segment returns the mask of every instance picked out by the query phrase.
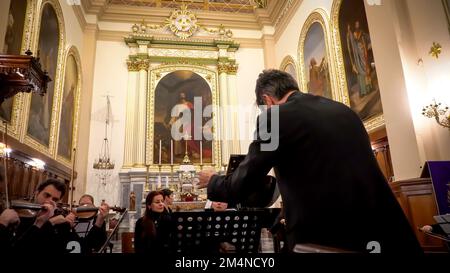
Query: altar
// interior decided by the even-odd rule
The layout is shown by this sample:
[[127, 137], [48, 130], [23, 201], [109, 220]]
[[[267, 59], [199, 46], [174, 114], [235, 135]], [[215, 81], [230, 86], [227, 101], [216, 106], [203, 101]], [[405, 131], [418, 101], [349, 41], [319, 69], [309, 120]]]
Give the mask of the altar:
[[174, 212], [199, 210], [203, 210], [205, 208], [206, 202], [207, 201], [197, 201], [185, 202], [177, 201], [176, 203], [175, 201], [171, 207], [171, 208]]

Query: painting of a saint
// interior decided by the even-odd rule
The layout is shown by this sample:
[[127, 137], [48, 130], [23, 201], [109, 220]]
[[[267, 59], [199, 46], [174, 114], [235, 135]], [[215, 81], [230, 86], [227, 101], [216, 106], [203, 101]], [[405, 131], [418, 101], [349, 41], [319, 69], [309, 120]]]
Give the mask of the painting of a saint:
[[321, 24], [315, 21], [308, 30], [305, 40], [304, 47], [304, 56], [305, 72], [308, 92], [312, 94], [332, 99], [330, 75], [326, 51], [325, 37], [323, 28]]
[[[207, 164], [212, 162], [212, 140], [206, 140], [203, 134], [210, 118], [201, 117], [200, 122], [195, 122], [194, 115], [194, 110], [203, 113], [205, 107], [212, 104], [212, 97], [211, 90], [207, 82], [200, 76], [192, 71], [184, 70], [180, 70], [168, 74], [162, 78], [156, 87], [155, 92], [154, 156], [153, 162], [158, 165], [161, 151], [161, 164], [177, 164], [181, 164], [186, 154], [191, 162], [197, 164], [201, 162]], [[183, 126], [179, 126], [181, 122], [180, 118], [186, 117], [186, 112], [190, 112], [190, 118], [184, 121]], [[172, 127], [182, 137], [178, 141], [172, 134]], [[196, 130], [203, 133], [199, 137], [194, 134]], [[196, 99], [198, 101], [199, 109], [194, 109]]]
[[28, 135], [32, 137], [45, 146], [49, 146], [50, 131], [50, 127], [52, 115], [52, 108], [55, 89], [56, 68], [58, 59], [59, 37], [59, 31], [58, 18], [53, 8], [50, 4], [46, 4], [43, 8], [40, 27], [38, 54], [43, 70], [48, 72], [49, 77], [53, 80], [48, 83], [47, 93], [43, 96], [35, 94], [32, 95], [27, 131]]
[[70, 160], [71, 158], [73, 135], [74, 113], [74, 108], [75, 94], [78, 89], [78, 73], [77, 64], [75, 59], [73, 55], [69, 55], [67, 59], [64, 80], [64, 85], [62, 102], [61, 107], [61, 112], [58, 147], [58, 155], [62, 156]]
[[351, 107], [359, 115], [362, 120], [366, 120], [374, 117], [382, 113], [382, 109], [381, 100], [371, 42], [363, 0], [343, 0], [340, 8], [339, 21], [339, 27], [346, 78]]
[[[1, 49], [1, 54], [18, 55], [21, 53], [22, 39], [24, 29], [25, 17], [27, 5], [27, 0], [14, 0], [16, 1], [11, 1], [9, 11], [7, 22], [5, 39], [4, 40], [4, 46], [2, 50]], [[7, 99], [1, 104], [0, 111], [0, 117], [7, 121], [11, 121], [11, 117], [13, 104], [13, 97]]]

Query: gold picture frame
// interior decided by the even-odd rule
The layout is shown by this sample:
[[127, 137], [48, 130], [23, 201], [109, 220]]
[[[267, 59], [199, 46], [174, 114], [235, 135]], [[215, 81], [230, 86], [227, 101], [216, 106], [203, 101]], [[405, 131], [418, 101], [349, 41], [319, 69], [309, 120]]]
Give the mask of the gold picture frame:
[[[67, 67], [68, 59], [71, 55], [73, 57], [77, 68], [77, 85], [76, 89], [74, 93], [74, 99], [72, 119], [73, 119], [72, 134], [72, 148], [77, 147], [78, 133], [79, 113], [81, 97], [82, 79], [82, 75], [81, 58], [78, 50], [75, 46], [71, 46], [66, 52], [64, 60], [64, 64], [65, 64], [63, 73], [64, 77], [62, 81], [62, 87], [65, 83], [65, 76]], [[58, 108], [58, 123], [56, 135], [57, 135], [54, 148], [57, 161], [61, 162], [66, 166], [70, 168], [72, 167], [72, 156], [69, 158], [59, 155], [58, 150], [59, 141], [60, 137], [60, 126], [63, 104], [62, 105], [63, 93], [60, 97]], [[61, 92], [65, 92], [63, 87]]]
[[[282, 61], [280, 65], [280, 70], [284, 71], [289, 73], [288, 70], [287, 72], [287, 68], [291, 65], [295, 71], [295, 77], [298, 83], [299, 81], [299, 72], [298, 65], [294, 58], [290, 55], [287, 55]], [[290, 73], [291, 75], [293, 76], [292, 74]]]
[[41, 23], [42, 13], [46, 5], [51, 5], [56, 15], [58, 21], [59, 35], [57, 59], [55, 79], [51, 79], [55, 82], [54, 89], [54, 95], [51, 110], [52, 113], [50, 121], [49, 136], [49, 145], [47, 146], [43, 144], [28, 134], [28, 128], [32, 95], [33, 94], [26, 94], [24, 101], [24, 109], [23, 113], [26, 121], [23, 124], [22, 133], [24, 136], [23, 143], [52, 158], [55, 158], [55, 149], [57, 138], [56, 131], [57, 133], [59, 122], [59, 113], [58, 111], [60, 98], [62, 94], [61, 81], [63, 67], [63, 63], [65, 51], [65, 27], [62, 9], [58, 1], [54, 0], [46, 0], [41, 3], [35, 13], [40, 15], [35, 17], [34, 25], [36, 26], [33, 32], [33, 36], [31, 48], [33, 52], [37, 52], [38, 48], [40, 28], [41, 28]]
[[[347, 78], [346, 71], [344, 63], [344, 58], [340, 33], [339, 19], [341, 6], [344, 0], [334, 0], [332, 5], [331, 14], [331, 26], [332, 41], [334, 50], [335, 60], [336, 77], [338, 86], [339, 93], [343, 103], [347, 104], [350, 108], [350, 102], [349, 91], [347, 85]], [[385, 121], [383, 113], [382, 113], [363, 121], [366, 129], [369, 133], [377, 130], [385, 126]]]
[[335, 79], [337, 77], [333, 77], [335, 68], [334, 61], [332, 50], [332, 45], [330, 37], [329, 17], [324, 9], [319, 8], [314, 10], [308, 17], [303, 25], [298, 44], [298, 54], [300, 77], [300, 87], [303, 93], [308, 93], [308, 80], [306, 79], [305, 60], [305, 44], [308, 33], [311, 27], [316, 23], [320, 24], [322, 28], [324, 36], [325, 48], [325, 56], [328, 60], [328, 64], [332, 99], [341, 102], [346, 103], [345, 95], [338, 92], [337, 91]]
[[[147, 95], [147, 103], [146, 107], [147, 109], [146, 150], [145, 163], [150, 166], [150, 171], [157, 172], [158, 171], [158, 165], [153, 163], [154, 155], [154, 139], [155, 107], [155, 91], [158, 84], [165, 76], [173, 72], [181, 70], [186, 70], [195, 73], [204, 79], [208, 84], [211, 90], [213, 110], [216, 114], [217, 107], [219, 106], [218, 79], [218, 75], [217, 71], [206, 67], [194, 65], [184, 65], [176, 64], [174, 65], [162, 65], [149, 70], [149, 91]], [[219, 118], [219, 115], [213, 114], [213, 127], [215, 128], [213, 131], [213, 164], [209, 165], [205, 163], [205, 166], [220, 166], [221, 162], [221, 146], [218, 135]], [[163, 172], [171, 172], [170, 164], [163, 164], [161, 170]], [[201, 168], [196, 165], [197, 170]]]

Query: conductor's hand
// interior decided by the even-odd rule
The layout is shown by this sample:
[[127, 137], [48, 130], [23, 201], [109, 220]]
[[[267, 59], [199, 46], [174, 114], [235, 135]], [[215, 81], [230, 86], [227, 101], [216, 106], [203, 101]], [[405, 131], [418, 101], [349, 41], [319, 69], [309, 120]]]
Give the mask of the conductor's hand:
[[199, 179], [198, 188], [207, 188], [208, 185], [212, 176], [217, 174], [214, 170], [214, 169], [210, 168], [212, 169], [206, 169], [200, 172], [199, 175]]

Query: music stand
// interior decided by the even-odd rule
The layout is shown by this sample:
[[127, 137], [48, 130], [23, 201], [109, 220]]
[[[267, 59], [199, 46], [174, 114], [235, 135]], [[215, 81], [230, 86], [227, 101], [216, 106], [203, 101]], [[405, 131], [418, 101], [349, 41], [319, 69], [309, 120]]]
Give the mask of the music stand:
[[171, 244], [171, 249], [172, 253], [187, 254], [211, 253], [211, 246], [217, 245], [217, 251], [221, 242], [226, 242], [234, 245], [236, 253], [257, 253], [259, 250], [262, 220], [264, 215], [264, 210], [249, 210], [247, 211], [225, 211], [221, 212], [205, 211], [173, 212], [172, 216], [175, 230], [172, 237]]

